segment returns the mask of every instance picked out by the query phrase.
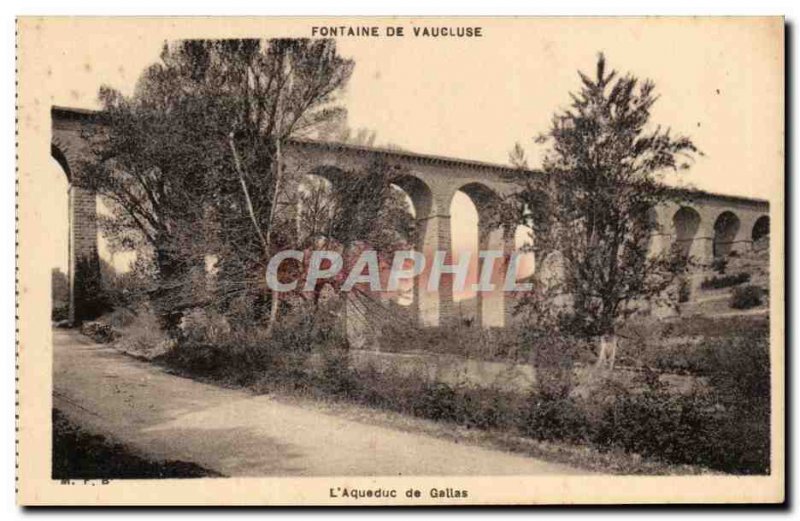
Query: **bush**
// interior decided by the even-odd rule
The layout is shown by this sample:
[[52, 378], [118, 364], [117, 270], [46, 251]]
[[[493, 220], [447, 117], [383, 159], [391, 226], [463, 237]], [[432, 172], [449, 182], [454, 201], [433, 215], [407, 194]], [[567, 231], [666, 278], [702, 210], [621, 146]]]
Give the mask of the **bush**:
[[732, 293], [730, 303], [730, 307], [734, 309], [750, 309], [761, 305], [763, 301], [763, 290], [757, 286], [751, 285], [736, 288]]
[[54, 322], [60, 322], [69, 319], [69, 304], [54, 304], [51, 313], [51, 320]]
[[673, 463], [708, 464], [708, 456], [714, 453], [714, 447], [709, 444], [716, 425], [713, 403], [706, 394], [692, 393], [685, 395], [675, 394], [657, 386], [653, 386], [642, 393], [626, 393], [619, 396], [605, 408], [592, 440], [600, 448], [614, 448]]
[[701, 288], [706, 289], [718, 289], [735, 286], [749, 282], [751, 276], [749, 273], [741, 272], [743, 273], [721, 276], [716, 276], [704, 279], [701, 284]]
[[678, 291], [678, 303], [684, 303], [689, 301], [691, 296], [691, 285], [689, 281], [685, 278], [681, 278], [679, 282]]
[[[572, 337], [551, 333], [541, 334], [527, 334], [523, 337], [523, 341], [530, 344], [530, 361], [536, 369], [537, 388], [542, 396], [557, 399], [566, 398], [573, 389], [575, 365], [582, 355], [590, 354], [590, 350], [586, 348], [586, 343]], [[584, 363], [590, 361], [583, 359]]]
[[91, 338], [96, 342], [101, 343], [108, 343], [113, 341], [117, 338], [118, 334], [109, 324], [97, 321], [86, 321], [81, 324], [80, 331], [83, 334]]
[[[660, 383], [658, 371], [647, 373], [643, 386], [603, 380], [585, 389], [573, 387], [574, 361], [584, 349], [579, 341], [555, 334], [532, 334], [522, 338], [530, 361], [537, 365], [537, 384], [528, 392], [511, 391], [498, 387], [483, 388], [437, 381], [426, 370], [352, 363], [346, 340], [332, 313], [311, 308], [288, 312], [270, 338], [257, 329], [230, 330], [217, 344], [209, 341], [216, 334], [203, 315], [195, 315], [180, 342], [164, 359], [185, 370], [230, 384], [252, 386], [261, 391], [281, 390], [329, 399], [336, 399], [470, 428], [495, 429], [540, 440], [587, 444], [602, 450], [620, 450], [676, 464], [697, 464], [734, 473], [764, 473], [769, 471], [769, 369], [767, 329], [746, 324], [747, 336], [735, 328], [701, 343], [678, 343], [672, 353], [684, 353], [689, 368], [707, 376], [709, 385], [681, 394]], [[420, 336], [432, 340], [447, 331], [440, 328]], [[664, 325], [654, 335], [666, 335], [670, 326]]]
[[703, 376], [714, 374], [721, 367], [718, 357], [724, 357], [726, 361], [736, 359], [743, 355], [739, 351], [751, 351], [750, 342], [741, 340], [747, 338], [769, 338], [769, 317], [759, 316], [745, 316], [714, 318], [695, 316], [682, 318], [677, 321], [662, 322], [654, 321], [639, 321], [629, 322], [620, 332], [621, 339], [616, 359], [623, 365], [650, 368], [658, 371]]
[[672, 321], [660, 324], [662, 329], [660, 335], [665, 338], [672, 337], [684, 337], [725, 338], [739, 336], [755, 329], [767, 335], [769, 331], [769, 317], [758, 316], [715, 317], [701, 316], [692, 316], [690, 317], [683, 317], [679, 320]]
[[351, 368], [349, 353], [344, 345], [334, 345], [327, 349], [323, 350], [321, 354], [321, 368], [313, 373], [315, 380], [313, 384], [324, 394], [330, 396], [352, 398], [360, 391], [359, 381], [356, 374]]
[[538, 440], [562, 440], [574, 442], [586, 441], [590, 427], [584, 404], [580, 400], [565, 396], [560, 396], [539, 392], [535, 392], [530, 395], [528, 405], [520, 429], [523, 434]]
[[175, 341], [162, 332], [157, 318], [148, 306], [143, 306], [135, 310], [124, 308], [118, 309], [100, 319], [115, 329], [118, 333], [115, 343], [116, 348], [133, 356], [148, 359], [156, 358], [163, 355], [174, 345]]
[[[326, 366], [330, 372], [336, 360], [346, 360], [347, 342], [332, 310], [322, 307], [316, 310], [311, 305], [288, 312], [276, 325], [272, 334], [268, 336], [262, 324], [255, 324], [250, 321], [241, 321], [234, 327], [220, 314], [213, 311], [195, 310], [186, 314], [180, 325], [180, 335], [172, 349], [163, 356], [162, 362], [194, 375], [216, 379], [234, 385], [257, 385], [264, 390], [283, 388], [308, 391], [327, 377], [311, 372]], [[330, 374], [332, 387], [322, 386], [329, 391], [336, 387], [334, 375]]]
[[99, 258], [94, 255], [87, 257], [81, 257], [76, 264], [75, 269], [74, 292], [73, 298], [77, 311], [81, 316], [75, 317], [80, 320], [93, 320], [112, 309], [112, 305], [103, 286]]
[[721, 275], [724, 275], [728, 264], [728, 260], [722, 257], [718, 257], [713, 260], [711, 266], [714, 271]]

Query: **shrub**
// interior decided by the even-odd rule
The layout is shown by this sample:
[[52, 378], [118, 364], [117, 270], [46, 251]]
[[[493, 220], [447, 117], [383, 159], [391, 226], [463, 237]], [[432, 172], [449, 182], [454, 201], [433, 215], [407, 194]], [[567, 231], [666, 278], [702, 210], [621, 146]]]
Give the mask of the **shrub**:
[[[672, 356], [684, 357], [686, 368], [708, 376], [708, 384], [681, 394], [660, 383], [658, 371], [646, 372], [643, 385], [605, 379], [577, 387], [573, 384], [574, 362], [585, 349], [581, 342], [555, 332], [527, 331], [517, 352], [529, 352], [529, 360], [537, 365], [537, 383], [529, 392], [511, 391], [498, 387], [484, 388], [435, 380], [427, 370], [372, 363], [354, 365], [342, 329], [325, 309], [297, 309], [286, 314], [270, 338], [258, 329], [231, 329], [217, 344], [209, 341], [214, 336], [199, 315], [192, 318], [194, 327], [164, 359], [195, 374], [238, 385], [251, 385], [262, 391], [282, 390], [345, 401], [470, 428], [497, 429], [539, 440], [587, 444], [603, 450], [621, 450], [670, 463], [702, 465], [734, 473], [763, 473], [769, 471], [769, 367], [767, 326], [748, 323], [740, 328], [724, 328], [697, 323], [692, 327], [718, 334], [701, 343], [680, 342], [655, 365], [665, 365]], [[656, 338], [670, 334], [671, 325], [662, 325], [652, 333]], [[419, 337], [432, 341], [448, 330], [440, 328]], [[659, 349], [646, 350], [653, 357]]]
[[732, 293], [730, 303], [730, 307], [734, 309], [749, 309], [761, 305], [763, 300], [763, 290], [757, 286], [751, 285], [736, 288]]
[[109, 343], [116, 339], [118, 334], [109, 324], [97, 321], [85, 321], [81, 324], [80, 331], [81, 333], [91, 338], [96, 342], [101, 343]]
[[681, 278], [679, 282], [678, 291], [678, 303], [684, 303], [689, 301], [691, 296], [691, 285], [689, 281], [685, 278]]
[[[163, 362], [195, 375], [212, 378], [236, 385], [258, 385], [263, 389], [287, 388], [306, 391], [321, 382], [311, 379], [326, 377], [309, 372], [325, 366], [330, 370], [334, 359], [347, 359], [340, 354], [346, 351], [347, 345], [342, 329], [337, 324], [335, 314], [325, 307], [315, 308], [310, 305], [287, 312], [268, 337], [262, 324], [243, 321], [233, 326], [221, 315], [211, 310], [195, 310], [186, 314], [179, 329], [180, 335], [175, 345], [163, 358]], [[332, 390], [335, 386], [324, 389]]]
[[769, 332], [769, 317], [757, 316], [715, 317], [699, 316], [683, 317], [679, 320], [671, 321], [662, 324], [663, 328], [661, 336], [665, 338], [672, 337], [694, 337], [715, 338], [739, 336], [752, 330], [757, 330], [765, 334]]
[[99, 258], [95, 255], [87, 257], [81, 257], [76, 264], [75, 268], [74, 299], [75, 304], [80, 313], [79, 320], [93, 320], [112, 309], [108, 295], [103, 286]]
[[743, 272], [742, 273], [720, 276], [716, 276], [704, 279], [701, 284], [701, 288], [706, 289], [718, 289], [735, 286], [749, 282], [751, 276], [749, 273]]
[[69, 304], [58, 304], [54, 303], [51, 312], [51, 320], [55, 322], [60, 322], [69, 319]]
[[535, 392], [530, 395], [529, 401], [520, 431], [530, 437], [540, 440], [562, 440], [576, 442], [584, 441], [588, 435], [589, 426], [585, 408], [579, 400], [564, 396], [558, 396], [540, 392]]
[[169, 338], [159, 327], [159, 321], [149, 306], [145, 305], [135, 310], [121, 308], [103, 317], [103, 320], [113, 327], [119, 334], [115, 344], [116, 348], [133, 356], [150, 359], [162, 356], [174, 346], [174, 340]]
[[724, 275], [728, 264], [728, 260], [721, 257], [716, 257], [712, 262], [711, 266], [714, 271], [721, 275]]
[[458, 415], [459, 410], [457, 402], [460, 398], [454, 388], [447, 384], [439, 382], [431, 382], [425, 384], [420, 395], [413, 403], [413, 413], [418, 416], [438, 420], [451, 421], [456, 422], [460, 419]]
[[552, 333], [546, 334], [526, 334], [522, 339], [531, 344], [531, 359], [536, 371], [537, 388], [542, 395], [558, 399], [567, 397], [573, 389], [575, 363], [581, 354], [588, 354], [585, 343], [575, 338]]
[[315, 380], [313, 384], [326, 395], [337, 397], [354, 398], [360, 390], [358, 375], [352, 369], [348, 350], [343, 345], [333, 345], [321, 351], [321, 368], [313, 373]]
[[727, 465], [747, 473], [765, 473], [769, 471], [771, 390], [769, 346], [769, 333], [752, 330], [739, 336], [730, 338], [727, 343], [708, 350], [709, 364], [716, 369], [710, 374], [709, 381], [717, 393], [719, 403], [727, 410], [727, 421], [720, 426], [718, 455], [727, 455], [723, 461], [716, 462], [715, 466]]
[[710, 377], [710, 382], [729, 402], [753, 401], [768, 404], [770, 393], [770, 374], [769, 335], [768, 331], [751, 330], [714, 342], [710, 342], [705, 345], [705, 355]]
[[596, 428], [592, 441], [600, 448], [615, 448], [641, 455], [675, 463], [702, 464], [707, 463], [708, 456], [714, 452], [714, 447], [708, 444], [715, 429], [714, 406], [708, 396], [701, 393], [691, 393], [687, 395], [674, 394], [663, 388], [654, 386], [641, 393], [623, 393], [607, 406]]

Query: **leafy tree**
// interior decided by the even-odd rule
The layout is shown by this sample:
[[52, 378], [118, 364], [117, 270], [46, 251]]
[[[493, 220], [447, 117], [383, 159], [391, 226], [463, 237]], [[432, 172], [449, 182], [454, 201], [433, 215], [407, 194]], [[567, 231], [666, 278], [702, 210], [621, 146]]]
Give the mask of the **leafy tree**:
[[[353, 62], [338, 55], [333, 40], [276, 39], [272, 40], [187, 40], [164, 45], [160, 61], [147, 69], [140, 78], [133, 96], [127, 97], [105, 86], [100, 92], [106, 126], [92, 136], [94, 156], [84, 165], [86, 180], [109, 204], [113, 216], [102, 223], [110, 233], [149, 249], [156, 267], [156, 290], [152, 292], [167, 326], [174, 326], [183, 309], [211, 301], [220, 305], [242, 295], [253, 296], [256, 307], [267, 304], [262, 272], [270, 255], [285, 242], [292, 216], [280, 210], [288, 183], [281, 159], [281, 145], [287, 138], [312, 134], [320, 125], [343, 116], [344, 109], [336, 105], [336, 97], [351, 75]], [[215, 295], [203, 293], [207, 255], [214, 254], [221, 283], [214, 286]]]
[[[533, 229], [534, 249], [538, 260], [559, 256], [557, 285], [539, 284], [538, 291], [525, 302], [541, 311], [552, 310], [558, 324], [565, 332], [599, 340], [602, 348], [598, 359], [614, 358], [617, 324], [635, 310], [635, 303], [644, 299], [658, 299], [685, 265], [671, 254], [654, 255], [649, 252], [650, 238], [657, 228], [652, 209], [676, 196], [661, 180], [664, 170], [686, 169], [697, 150], [690, 138], [672, 135], [669, 130], [650, 126], [650, 112], [657, 99], [652, 81], [642, 81], [629, 74], [618, 78], [616, 71], [607, 71], [604, 55], [599, 54], [594, 79], [580, 72], [581, 89], [571, 95], [572, 102], [568, 108], [555, 114], [550, 129], [536, 140], [550, 145], [543, 161], [543, 175], [532, 176], [518, 197], [520, 221]], [[552, 306], [554, 298], [562, 299], [561, 306]]]
[[509, 153], [509, 162], [514, 168], [523, 169], [523, 170], [528, 168], [528, 162], [526, 153], [524, 149], [520, 143], [516, 142], [513, 148]]
[[[344, 259], [342, 274], [347, 274], [361, 251], [367, 249], [377, 251], [380, 262], [390, 263], [394, 252], [401, 249], [409, 249], [414, 242], [415, 223], [404, 193], [392, 184], [394, 178], [404, 173], [404, 169], [377, 158], [364, 168], [345, 171], [334, 169], [326, 173], [326, 179], [310, 178], [299, 192], [300, 223], [297, 247], [340, 250]], [[313, 296], [316, 300], [323, 286], [331, 285], [336, 292], [343, 280], [322, 282]]]

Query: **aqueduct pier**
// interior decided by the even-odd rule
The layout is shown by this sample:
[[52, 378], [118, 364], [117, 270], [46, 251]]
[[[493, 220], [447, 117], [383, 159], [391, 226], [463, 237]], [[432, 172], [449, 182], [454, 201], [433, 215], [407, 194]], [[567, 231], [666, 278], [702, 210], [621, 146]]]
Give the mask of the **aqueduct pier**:
[[[400, 167], [404, 174], [392, 181], [410, 196], [420, 232], [418, 247], [425, 251], [451, 251], [450, 204], [457, 190], [467, 194], [476, 206], [479, 218], [478, 229], [479, 249], [514, 250], [514, 230], [489, 229], [481, 217], [493, 199], [518, 189], [521, 172], [513, 168], [473, 161], [373, 148], [300, 140], [294, 140], [285, 144], [287, 162], [292, 170], [325, 177], [332, 169], [346, 171], [362, 168], [378, 157]], [[655, 209], [654, 216], [660, 228], [650, 244], [656, 252], [675, 244], [701, 262], [709, 263], [716, 257], [763, 247], [769, 233], [769, 203], [763, 200], [694, 191], [683, 204], [672, 203]], [[51, 111], [52, 121], [51, 155], [62, 167], [69, 181], [69, 260], [70, 322], [80, 321], [85, 313], [81, 297], [82, 275], [76, 267], [81, 263], [93, 266], [98, 254], [96, 195], [81, 182], [81, 160], [87, 153], [86, 129], [103, 124], [95, 111], [53, 106]], [[445, 286], [435, 293], [414, 289], [414, 307], [421, 325], [438, 325], [452, 315], [453, 305], [452, 289]], [[503, 326], [508, 310], [502, 290], [494, 294], [479, 294], [478, 310], [483, 326]]]

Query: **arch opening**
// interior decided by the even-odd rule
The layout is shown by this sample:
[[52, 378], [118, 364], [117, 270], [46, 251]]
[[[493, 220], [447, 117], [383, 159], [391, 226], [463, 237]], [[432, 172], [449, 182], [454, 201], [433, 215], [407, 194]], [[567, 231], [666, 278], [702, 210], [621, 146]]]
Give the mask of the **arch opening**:
[[[364, 248], [377, 250], [381, 257], [381, 281], [383, 288], [387, 284], [392, 260], [390, 253], [397, 250], [418, 249], [416, 215], [429, 213], [432, 198], [426, 184], [412, 175], [402, 175], [391, 178], [389, 195], [380, 212], [380, 231], [367, 237], [359, 237], [355, 240]], [[330, 226], [340, 221], [337, 211], [339, 190], [348, 190], [347, 176], [348, 172], [335, 167], [326, 166], [314, 169], [300, 178], [297, 189], [298, 194], [297, 214], [299, 242], [303, 248], [315, 247], [336, 232]], [[401, 279], [398, 292], [381, 292], [373, 296], [386, 303], [390, 301], [405, 307], [411, 306], [416, 300], [413, 280]]]
[[694, 239], [699, 229], [701, 219], [699, 213], [691, 207], [682, 207], [673, 215], [673, 225], [675, 232], [674, 240], [673, 242], [676, 249], [684, 256], [689, 256]]
[[[47, 250], [41, 253], [46, 257], [51, 273], [51, 295], [52, 317], [56, 320], [62, 320], [69, 319], [70, 295], [71, 291], [70, 276], [70, 243], [69, 180], [70, 176], [66, 159], [62, 156], [61, 160], [54, 154], [45, 173], [47, 180], [41, 184], [46, 188], [47, 207], [52, 210], [47, 213], [45, 225], [50, 232], [51, 240], [49, 240]], [[59, 150], [53, 147], [54, 152]]]
[[65, 153], [59, 148], [57, 144], [51, 142], [51, 156], [60, 166], [69, 183], [71, 182], [72, 176], [71, 170]]
[[502, 281], [497, 275], [505, 271], [504, 259], [494, 259], [491, 281], [495, 289], [478, 291], [472, 286], [481, 282], [482, 272], [486, 261], [478, 256], [480, 251], [499, 251], [501, 255], [508, 254], [515, 244], [515, 235], [502, 227], [496, 211], [500, 198], [496, 192], [481, 183], [470, 183], [460, 187], [455, 193], [450, 203], [451, 229], [451, 251], [452, 263], [463, 262], [463, 256], [469, 256], [467, 275], [464, 288], [454, 288], [453, 295], [455, 318], [468, 325], [474, 324], [488, 327], [505, 325], [505, 306]]
[[735, 214], [729, 211], [725, 211], [719, 215], [715, 221], [714, 226], [713, 254], [715, 258], [726, 257], [733, 251], [734, 243], [740, 227], [740, 220]]
[[761, 216], [756, 221], [753, 227], [751, 235], [754, 251], [760, 251], [768, 248], [769, 244], [770, 224], [770, 220], [768, 216]]

